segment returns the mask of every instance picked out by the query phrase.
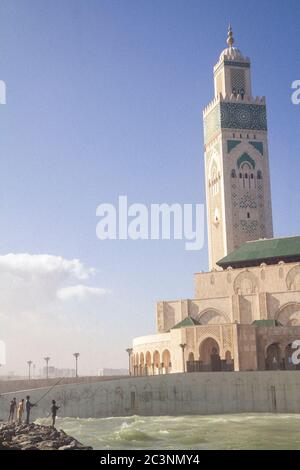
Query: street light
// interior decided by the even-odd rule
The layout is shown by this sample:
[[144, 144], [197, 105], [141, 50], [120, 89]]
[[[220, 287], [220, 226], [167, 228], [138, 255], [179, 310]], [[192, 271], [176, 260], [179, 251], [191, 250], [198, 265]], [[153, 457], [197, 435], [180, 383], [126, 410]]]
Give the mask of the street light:
[[50, 357], [44, 357], [44, 359], [46, 363], [46, 379], [48, 379], [49, 373], [49, 369], [48, 364], [50, 360]]
[[131, 368], [131, 357], [133, 350], [133, 348], [127, 348], [126, 351], [128, 353], [129, 361], [129, 373], [130, 377], [132, 375]]
[[182, 349], [182, 353], [183, 363], [183, 371], [185, 374], [185, 349], [187, 345], [186, 343], [182, 343], [179, 345]]
[[77, 379], [78, 375], [78, 358], [80, 355], [80, 353], [76, 352], [78, 353], [74, 353], [73, 356], [75, 357], [76, 367], [76, 371], [75, 375]]
[[28, 376], [30, 382], [31, 379], [31, 368], [33, 361], [29, 360], [28, 362], [27, 360], [28, 368]]

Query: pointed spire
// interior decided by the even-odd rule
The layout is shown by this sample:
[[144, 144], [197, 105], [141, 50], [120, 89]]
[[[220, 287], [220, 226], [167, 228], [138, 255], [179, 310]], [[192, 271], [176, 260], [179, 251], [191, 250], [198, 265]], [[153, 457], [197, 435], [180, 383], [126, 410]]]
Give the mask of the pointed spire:
[[228, 32], [227, 43], [229, 47], [232, 47], [234, 42], [233, 33], [231, 25], [229, 23]]

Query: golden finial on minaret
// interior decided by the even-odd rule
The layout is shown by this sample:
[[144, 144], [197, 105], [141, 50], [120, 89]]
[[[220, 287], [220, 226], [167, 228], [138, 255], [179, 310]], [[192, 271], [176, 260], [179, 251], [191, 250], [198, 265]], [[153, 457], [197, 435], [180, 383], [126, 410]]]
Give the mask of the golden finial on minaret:
[[229, 23], [228, 32], [227, 43], [229, 47], [232, 47], [234, 42], [233, 33], [231, 25]]

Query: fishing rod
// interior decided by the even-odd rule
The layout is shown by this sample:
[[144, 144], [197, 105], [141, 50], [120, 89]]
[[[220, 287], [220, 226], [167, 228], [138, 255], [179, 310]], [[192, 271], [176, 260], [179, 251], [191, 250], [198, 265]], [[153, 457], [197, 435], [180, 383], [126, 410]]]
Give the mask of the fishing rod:
[[49, 389], [35, 404], [36, 407], [37, 405], [49, 392], [59, 384], [62, 380], [66, 378], [66, 376], [65, 376], [63, 377], [62, 377], [50, 388]]

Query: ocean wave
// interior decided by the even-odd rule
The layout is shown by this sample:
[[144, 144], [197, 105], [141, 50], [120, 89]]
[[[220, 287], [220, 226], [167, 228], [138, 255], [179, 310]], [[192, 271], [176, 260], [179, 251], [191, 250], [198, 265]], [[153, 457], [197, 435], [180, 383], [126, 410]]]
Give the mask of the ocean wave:
[[145, 432], [135, 429], [131, 429], [125, 428], [116, 433], [119, 439], [122, 440], [130, 442], [132, 441], [139, 442], [151, 442], [155, 440], [153, 437]]
[[[190, 416], [173, 417], [169, 416], [151, 417], [140, 416], [80, 419], [72, 418], [58, 418], [57, 427], [63, 429], [85, 444], [90, 445], [97, 449], [193, 449], [284, 449], [300, 449], [300, 432], [299, 425], [300, 415], [285, 414], [245, 413], [233, 415]], [[49, 421], [44, 418], [38, 422]]]

